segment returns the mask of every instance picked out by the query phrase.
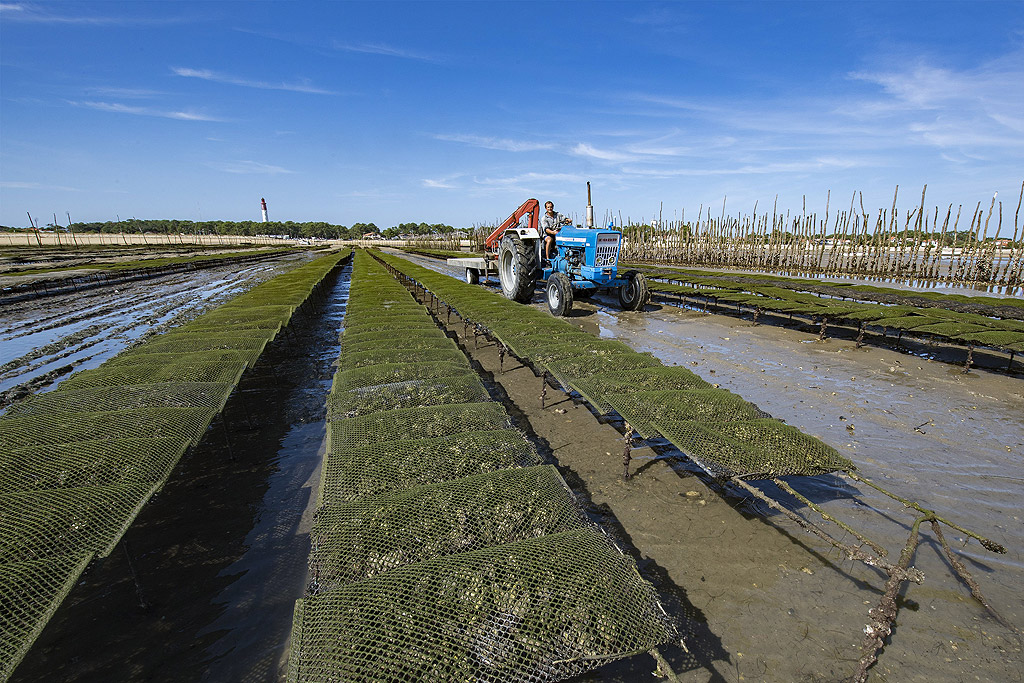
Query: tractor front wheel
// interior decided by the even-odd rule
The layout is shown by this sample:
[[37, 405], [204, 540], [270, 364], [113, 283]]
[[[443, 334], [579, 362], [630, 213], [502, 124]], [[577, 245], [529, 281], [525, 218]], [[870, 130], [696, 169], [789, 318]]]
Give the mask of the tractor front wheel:
[[475, 285], [479, 283], [479, 273], [476, 269], [472, 268], [465, 268], [465, 281], [469, 284]]
[[620, 305], [623, 310], [637, 311], [643, 309], [650, 299], [650, 293], [647, 287], [644, 275], [635, 271], [629, 271], [623, 275], [627, 283], [619, 288], [618, 295]]
[[536, 270], [536, 261], [534, 249], [526, 245], [517, 234], [509, 233], [504, 236], [499, 247], [498, 264], [499, 278], [502, 290], [506, 298], [522, 303], [529, 303], [532, 299], [535, 288]]
[[573, 302], [573, 290], [569, 279], [563, 272], [556, 272], [548, 279], [546, 287], [546, 296], [549, 309], [554, 316], [562, 316], [567, 315], [572, 308]]

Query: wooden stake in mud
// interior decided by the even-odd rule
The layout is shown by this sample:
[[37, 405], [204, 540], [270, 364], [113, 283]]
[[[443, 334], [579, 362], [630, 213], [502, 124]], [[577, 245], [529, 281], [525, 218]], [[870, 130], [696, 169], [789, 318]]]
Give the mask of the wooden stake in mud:
[[542, 410], [545, 409], [546, 395], [547, 384], [548, 374], [547, 370], [543, 370], [542, 377], [541, 402], [541, 406]]
[[865, 323], [861, 322], [859, 326], [858, 333], [856, 340], [855, 348], [860, 348], [864, 345], [865, 327]]
[[954, 555], [942, 532], [940, 523], [935, 519], [930, 519], [931, 526], [947, 557], [959, 577], [968, 585], [974, 598], [985, 607], [998, 622], [1017, 636], [1021, 636], [1021, 631], [1007, 621], [994, 609], [981, 592], [980, 586], [974, 580], [963, 563]]
[[503, 363], [506, 351], [505, 347], [499, 340], [497, 346], [498, 346], [499, 360], [499, 374], [503, 374]]
[[626, 424], [627, 429], [624, 437], [625, 443], [623, 455], [623, 480], [627, 482], [630, 478], [629, 467], [631, 460], [631, 444], [634, 433], [633, 429], [627, 422]]
[[[862, 649], [862, 654], [857, 671], [850, 680], [855, 683], [864, 683], [868, 678], [867, 670], [877, 661], [878, 653], [884, 645], [884, 641], [891, 633], [898, 610], [896, 597], [904, 581], [904, 576], [893, 571], [886, 582], [886, 590], [878, 605], [868, 612], [873, 621], [864, 627], [864, 632], [866, 637]], [[918, 545], [920, 524], [928, 519], [927, 515], [915, 520], [907, 542], [901, 553], [897, 567], [903, 570], [907, 570]]]
[[827, 325], [827, 318], [822, 315], [820, 331], [819, 332], [818, 341], [824, 341], [826, 333]]
[[969, 344], [967, 356], [964, 368], [961, 374], [965, 374], [969, 373], [971, 366], [973, 362], [973, 354], [974, 346]]

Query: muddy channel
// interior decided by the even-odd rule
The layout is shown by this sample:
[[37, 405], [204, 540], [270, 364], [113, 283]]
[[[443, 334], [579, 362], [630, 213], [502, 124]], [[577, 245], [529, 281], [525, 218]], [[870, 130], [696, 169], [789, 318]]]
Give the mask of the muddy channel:
[[[185, 457], [161, 493], [147, 506], [111, 556], [92, 564], [16, 672], [13, 681], [282, 681], [293, 604], [305, 588], [309, 517], [317, 485], [325, 431], [323, 416], [347, 295], [348, 271], [341, 269], [245, 377], [199, 447]], [[471, 338], [457, 324], [450, 327], [490, 389], [560, 470], [590, 514], [622, 542], [680, 623], [687, 646], [663, 651], [682, 681], [839, 681], [856, 670], [869, 612], [884, 592], [885, 574], [844, 557], [758, 501], [713, 483], [665, 443], [634, 449], [630, 480], [622, 480], [622, 426], [595, 416], [587, 406], [550, 387], [542, 410], [540, 379], [512, 358], [500, 363], [495, 345]], [[1024, 478], [1024, 379], [984, 370], [962, 374], [960, 367], [880, 347], [855, 348], [852, 340], [817, 341], [817, 334], [652, 303], [643, 313], [623, 313], [609, 301], [578, 302], [569, 321], [596, 335], [617, 338], [670, 364], [681, 364], [841, 451], [870, 479], [1006, 546], [1008, 554], [997, 556], [946, 532], [987, 597], [1013, 627], [1024, 628], [1024, 526], [1021, 521]], [[914, 562], [927, 578], [901, 590], [896, 630], [870, 675], [874, 681], [1021, 681], [1024, 673], [1020, 641], [985, 611], [952, 572], [931, 532], [925, 529]], [[788, 479], [804, 495], [887, 548], [895, 562], [914, 518], [900, 504], [839, 476]], [[579, 677], [576, 681], [653, 681], [654, 659], [642, 654]], [[24, 335], [42, 332], [61, 311], [42, 306], [10, 321]], [[805, 514], [807, 510], [770, 484], [759, 488]], [[444, 272], [437, 260], [412, 259]], [[40, 336], [17, 356], [47, 342]], [[197, 297], [178, 289], [182, 302]]]

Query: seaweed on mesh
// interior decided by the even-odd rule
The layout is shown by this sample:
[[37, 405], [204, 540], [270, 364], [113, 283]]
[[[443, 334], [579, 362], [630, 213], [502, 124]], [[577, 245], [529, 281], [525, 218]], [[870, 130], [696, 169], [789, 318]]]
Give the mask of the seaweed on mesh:
[[663, 420], [655, 423], [654, 427], [674, 445], [713, 476], [720, 478], [768, 479], [781, 476], [794, 475], [810, 476], [839, 471], [849, 472], [855, 469], [853, 463], [839, 454], [835, 449], [793, 427], [773, 419], [759, 419], [711, 423]]
[[453, 344], [441, 348], [421, 349], [413, 351], [406, 349], [386, 347], [374, 350], [343, 354], [339, 358], [339, 367], [346, 370], [384, 364], [416, 361], [421, 362], [434, 362], [445, 361], [455, 363], [466, 363], [466, 355]]
[[155, 408], [203, 408], [220, 411], [235, 386], [230, 383], [169, 383], [143, 384], [109, 387], [104, 386], [36, 394], [9, 408], [5, 418], [39, 416], [46, 416], [51, 413], [132, 410]]
[[106, 556], [146, 501], [159, 486], [151, 483], [130, 483], [110, 486], [94, 486], [25, 491], [0, 495], [0, 509], [9, 511], [0, 517], [0, 563], [19, 562], [55, 556], [91, 552]]
[[7, 681], [11, 675], [62, 601], [70, 592], [93, 557], [92, 553], [87, 552], [36, 560], [0, 564], [0, 597], [17, 596], [17, 611], [6, 609], [0, 611], [0, 680]]
[[334, 377], [332, 391], [346, 391], [359, 388], [415, 380], [454, 376], [468, 373], [475, 375], [464, 358], [462, 363], [445, 361], [423, 362], [403, 362], [368, 366], [360, 368], [339, 370]]
[[397, 440], [445, 436], [457, 431], [473, 431], [491, 429], [503, 429], [511, 427], [511, 420], [500, 404], [492, 402], [482, 402], [402, 409], [331, 422], [332, 438], [353, 446], [367, 445], [380, 440]]
[[321, 482], [320, 507], [327, 506], [369, 495], [403, 490], [495, 470], [542, 464], [542, 460], [524, 434], [513, 428], [455, 432], [441, 437], [397, 440], [388, 439], [361, 446], [353, 446], [331, 434]]
[[327, 418], [331, 421], [398, 409], [459, 403], [481, 402], [489, 400], [489, 394], [474, 372], [467, 368], [463, 374], [442, 377], [424, 378], [357, 388], [344, 391], [334, 391], [329, 395], [327, 405]]
[[147, 408], [149, 409], [87, 412], [60, 412], [4, 419], [0, 420], [0, 450], [68, 443], [79, 441], [92, 441], [110, 438], [168, 438], [182, 439], [193, 445], [200, 440], [216, 411], [205, 408]]
[[692, 390], [674, 390], [648, 391], [625, 394], [606, 394], [605, 399], [643, 438], [652, 438], [659, 434], [654, 424], [662, 422], [692, 420], [703, 422], [720, 422], [757, 419], [771, 416], [737, 395], [721, 389], [696, 389]]
[[[709, 383], [685, 368], [677, 366], [652, 366], [606, 372], [599, 368], [591, 372], [582, 372], [576, 367], [571, 368], [566, 380], [569, 386], [576, 391], [602, 413], [610, 412], [613, 408], [604, 398], [606, 394], [625, 394], [646, 391], [689, 389], [709, 389], [713, 388]], [[561, 365], [564, 361], [549, 366], [554, 375], [561, 380], [561, 373], [566, 371]]]
[[364, 497], [347, 504], [322, 508], [317, 512], [312, 531], [311, 570], [321, 590], [373, 576], [398, 567], [443, 556], [586, 527], [589, 523], [556, 469], [549, 465], [484, 473], [398, 492]]
[[297, 605], [293, 629], [289, 681], [374, 680], [383, 683], [429, 680], [499, 682], [566, 679], [610, 661], [648, 650], [675, 637], [677, 632], [659, 605], [654, 589], [639, 576], [634, 564], [597, 531], [585, 530], [554, 534], [430, 560], [400, 568], [303, 599]]
[[446, 336], [441, 335], [419, 336], [411, 336], [403, 335], [395, 337], [386, 343], [379, 339], [363, 340], [351, 342], [342, 339], [342, 358], [361, 353], [381, 351], [383, 346], [391, 350], [403, 350], [409, 353], [414, 353], [420, 350], [458, 349], [454, 341]]
[[81, 441], [57, 445], [31, 446], [14, 449], [0, 453], [0, 494], [24, 491], [91, 486], [104, 486], [128, 483], [163, 482], [190, 444], [185, 439], [166, 437], [162, 438], [107, 438], [95, 441]]

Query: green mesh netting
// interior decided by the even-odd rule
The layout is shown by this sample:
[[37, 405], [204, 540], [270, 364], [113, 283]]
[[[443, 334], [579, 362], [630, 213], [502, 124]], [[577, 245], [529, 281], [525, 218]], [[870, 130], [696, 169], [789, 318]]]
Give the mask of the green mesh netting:
[[723, 478], [739, 477], [750, 479], [761, 479], [790, 475], [815, 475], [838, 471], [853, 471], [853, 463], [839, 454], [835, 449], [795, 428], [773, 419], [759, 419], [728, 422], [702, 423], [691, 421], [658, 421], [653, 427], [712, 476]]
[[449, 343], [438, 348], [412, 350], [408, 349], [382, 348], [354, 353], [347, 353], [339, 357], [339, 367], [345, 370], [381, 364], [416, 361], [423, 362], [434, 362], [443, 361], [461, 363], [466, 361], [465, 354], [460, 350], [449, 339]]
[[196, 351], [205, 348], [250, 348], [254, 344], [265, 344], [276, 336], [278, 329], [248, 328], [233, 326], [229, 329], [219, 328], [205, 330], [201, 329], [193, 330], [177, 328], [160, 335], [152, 337], [144, 342], [147, 348], [159, 348], [166, 345], [182, 348], [194, 347]]
[[394, 568], [443, 556], [585, 527], [589, 524], [555, 467], [548, 465], [529, 468], [497, 471], [421, 487], [399, 493], [364, 497], [349, 504], [323, 508], [318, 512], [311, 534], [313, 547], [310, 561], [313, 577], [321, 590], [376, 575]]
[[380, 439], [409, 439], [445, 436], [460, 431], [473, 431], [511, 428], [511, 421], [501, 405], [493, 402], [483, 402], [400, 409], [392, 411], [331, 422], [331, 440], [355, 447], [371, 444]]
[[346, 331], [341, 338], [343, 352], [347, 354], [352, 345], [362, 345], [369, 342], [378, 345], [393, 346], [393, 342], [415, 339], [419, 340], [436, 339], [447, 339], [445, 333], [435, 326], [412, 329], [399, 335], [391, 330], [376, 330], [350, 334]]
[[543, 367], [549, 372], [566, 388], [572, 387], [574, 382], [579, 379], [613, 372], [635, 370], [645, 368], [663, 368], [660, 362], [652, 356], [631, 351], [626, 353], [619, 353], [584, 355], [579, 355], [543, 363]]
[[109, 438], [172, 438], [184, 440], [193, 445], [199, 441], [216, 411], [203, 408], [149, 408], [151, 409], [90, 412], [65, 412], [36, 415], [0, 420], [0, 450], [5, 451], [26, 447], [52, 445], [81, 441], [94, 441]]
[[673, 421], [695, 420], [702, 422], [719, 422], [765, 418], [770, 416], [737, 395], [721, 389], [697, 389], [693, 390], [669, 390], [638, 392], [627, 394], [606, 394], [605, 399], [643, 438], [653, 438], [659, 433], [653, 424]]
[[404, 336], [384, 342], [378, 339], [355, 342], [347, 342], [343, 339], [343, 358], [360, 353], [402, 350], [414, 354], [421, 350], [432, 350], [457, 348], [452, 340], [445, 336], [435, 336], [423, 337]]
[[464, 356], [462, 362], [420, 362], [415, 357], [406, 362], [387, 364], [380, 364], [356, 369], [342, 370], [335, 374], [333, 382], [333, 390], [341, 391], [397, 382], [443, 377], [472, 372]]
[[311, 290], [345, 254], [335, 254], [313, 262], [258, 287], [182, 327], [142, 343], [93, 370], [82, 372], [61, 383], [56, 391], [33, 397], [12, 407], [0, 421], [0, 680], [6, 680], [94, 554], [107, 554], [151, 495], [158, 489], [184, 451], [202, 437], [209, 422], [223, 406], [247, 363], [251, 363]]
[[972, 343], [1001, 348], [1009, 348], [1024, 342], [1024, 333], [1012, 331], [992, 330], [992, 331], [972, 333], [963, 336], [964, 340]]
[[422, 311], [399, 316], [388, 316], [368, 318], [364, 316], [358, 316], [359, 323], [351, 324], [346, 321], [345, 334], [353, 336], [368, 332], [393, 330], [392, 334], [403, 334], [408, 330], [422, 330], [437, 329], [437, 324]]
[[554, 343], [558, 343], [579, 338], [580, 331], [565, 327], [567, 328], [535, 333], [514, 335], [506, 334], [498, 330], [492, 330], [507, 348], [520, 358], [532, 358], [536, 352]]
[[292, 681], [372, 680], [381, 683], [420, 681], [470, 681], [506, 683], [561, 680], [609, 661], [649, 650], [675, 635], [651, 588], [637, 573], [634, 564], [597, 531], [573, 531], [467, 552], [407, 566], [304, 599], [297, 604], [288, 679]]
[[[581, 372], [574, 359], [567, 361], [561, 361], [548, 366], [555, 377], [575, 390], [597, 409], [601, 412], [609, 412], [613, 408], [605, 400], [605, 394], [624, 394], [646, 391], [692, 389], [712, 389], [711, 385], [694, 373], [682, 367], [676, 366], [655, 366], [606, 372], [599, 368], [586, 372]], [[563, 368], [562, 363], [570, 364], [568, 368]]]
[[445, 376], [410, 380], [334, 392], [328, 397], [328, 420], [361, 416], [381, 411], [455, 403], [483, 402], [489, 399], [489, 394], [472, 369], [460, 369]]
[[127, 351], [110, 359], [103, 364], [104, 369], [137, 364], [160, 365], [172, 365], [186, 363], [202, 362], [231, 363], [249, 366], [253, 365], [262, 353], [262, 349], [207, 349], [199, 351], [153, 350], [143, 346], [136, 349]]
[[88, 551], [105, 556], [157, 487], [149, 483], [16, 492], [0, 495], [0, 554], [0, 563], [20, 562]]
[[241, 332], [248, 332], [271, 339], [275, 337], [284, 326], [280, 321], [257, 318], [250, 320], [241, 320], [228, 323], [208, 319], [201, 317], [192, 322], [187, 323], [179, 328], [182, 334], [201, 334], [222, 332], [226, 329], [237, 330]]
[[34, 446], [14, 449], [0, 453], [0, 493], [47, 489], [163, 481], [190, 445], [186, 440], [178, 438], [129, 439], [109, 438], [97, 441], [82, 441], [56, 445]]
[[873, 322], [874, 325], [899, 330], [913, 330], [919, 327], [928, 326], [942, 322], [941, 319], [919, 315], [907, 315], [905, 316], [887, 317], [878, 319]]
[[918, 334], [924, 333], [951, 338], [960, 338], [965, 335], [980, 332], [988, 331], [992, 328], [974, 324], [957, 322], [943, 322], [939, 323], [927, 325], [914, 328], [914, 332]]
[[91, 559], [92, 554], [85, 553], [68, 556], [61, 556], [38, 560], [0, 564], [0, 680], [7, 681], [45, 625], [53, 615], [60, 603], [71, 590]]
[[200, 325], [205, 326], [216, 325], [225, 327], [252, 323], [273, 325], [278, 324], [283, 326], [288, 324], [295, 309], [293, 305], [277, 305], [249, 306], [242, 304], [233, 305], [229, 303], [204, 314], [191, 323], [184, 325], [183, 329]]
[[591, 358], [627, 353], [632, 354], [637, 353], [631, 348], [622, 342], [615, 340], [597, 339], [580, 332], [582, 336], [574, 342], [569, 343], [559, 340], [548, 344], [535, 350], [530, 354], [529, 359], [533, 363], [543, 365], [559, 360], [578, 357]]
[[81, 372], [64, 381], [58, 386], [57, 391], [66, 391], [94, 387], [108, 387], [138, 384], [152, 384], [164, 382], [205, 382], [237, 384], [246, 366], [243, 362], [189, 361], [165, 364], [142, 362], [129, 365], [113, 365], [109, 367], [105, 364], [98, 368]]
[[166, 335], [155, 337], [136, 348], [140, 349], [144, 348], [147, 353], [190, 352], [196, 352], [219, 349], [243, 351], [254, 351], [259, 355], [264, 349], [269, 338], [264, 334], [243, 336], [234, 331], [229, 335], [188, 334]]
[[70, 390], [35, 395], [9, 408], [7, 417], [26, 417], [57, 412], [89, 412], [131, 409], [164, 408], [206, 408], [217, 411], [221, 410], [234, 386], [229, 383], [164, 383], [160, 384], [139, 384], [112, 388], [104, 387]]
[[324, 464], [320, 496], [321, 506], [347, 502], [363, 496], [409, 489], [417, 486], [441, 482], [495, 470], [537, 465], [543, 462], [523, 433], [513, 429], [490, 430], [462, 432], [441, 437], [398, 440], [391, 439], [360, 447], [352, 447], [332, 436], [330, 448]]

